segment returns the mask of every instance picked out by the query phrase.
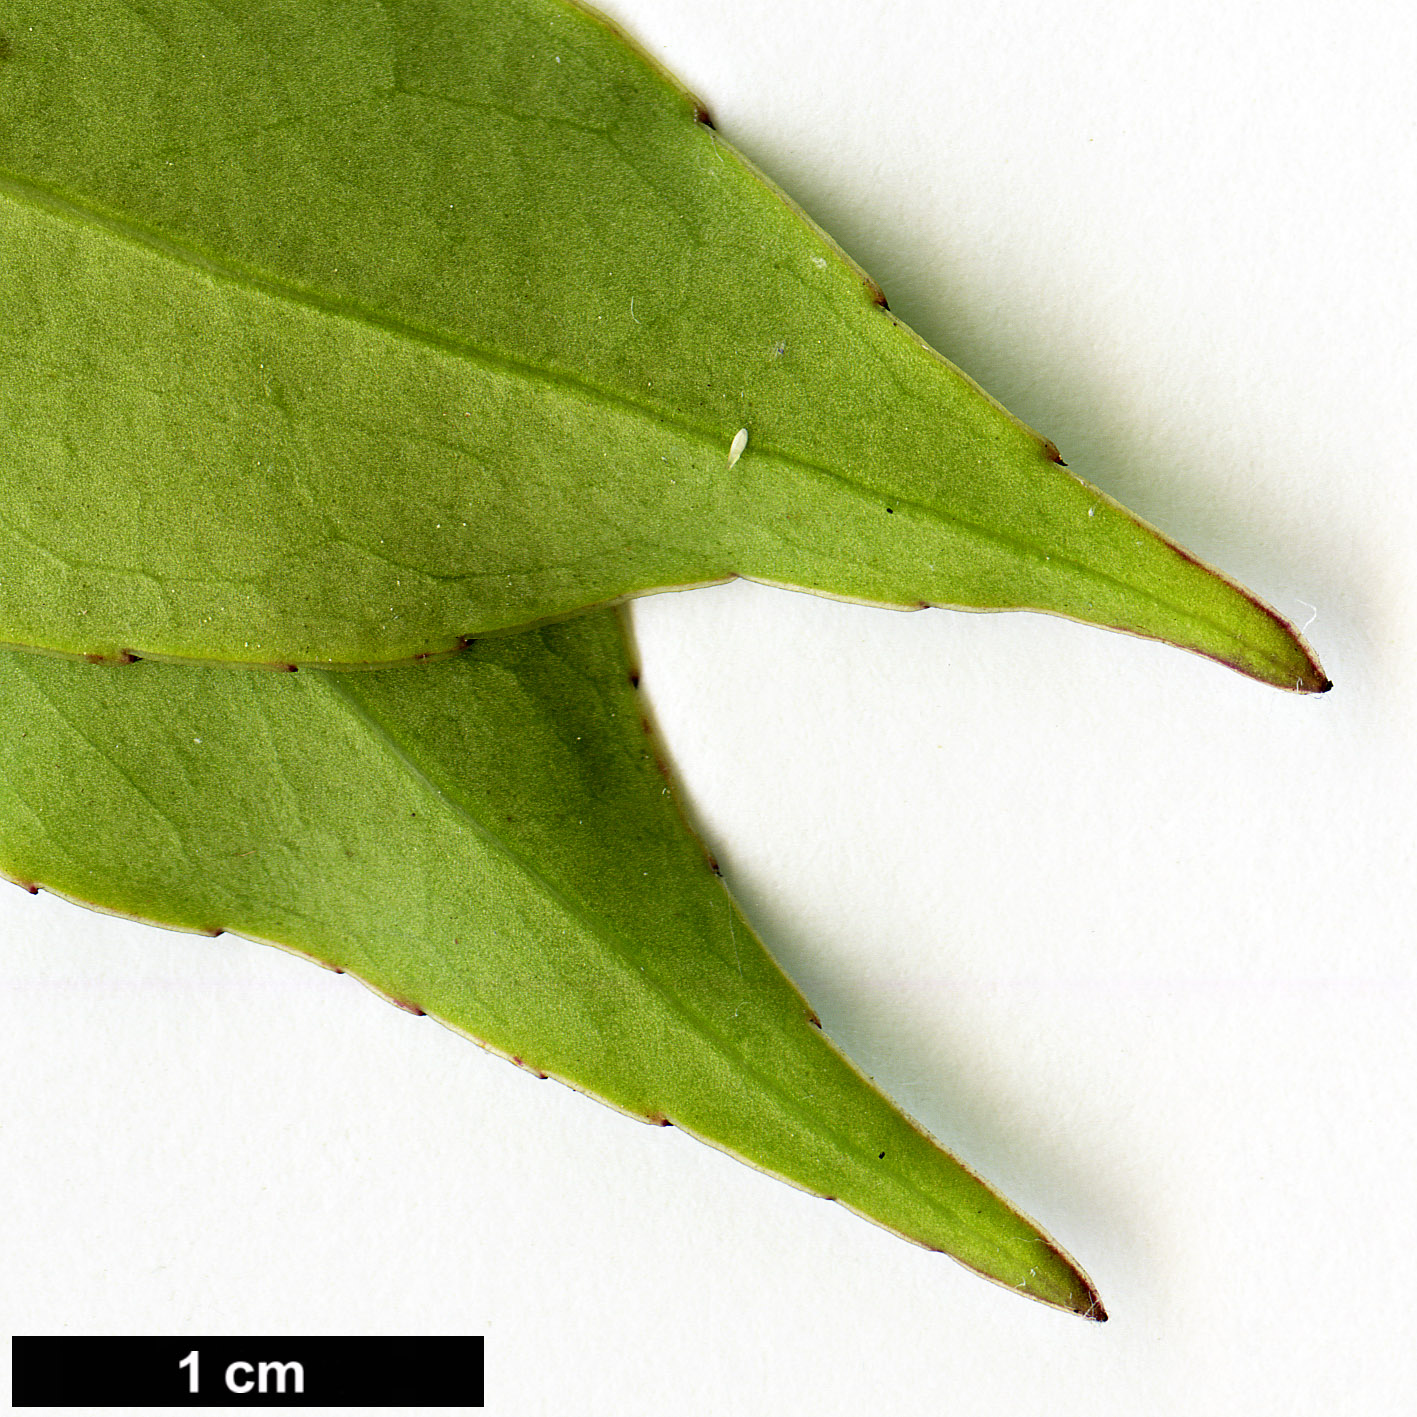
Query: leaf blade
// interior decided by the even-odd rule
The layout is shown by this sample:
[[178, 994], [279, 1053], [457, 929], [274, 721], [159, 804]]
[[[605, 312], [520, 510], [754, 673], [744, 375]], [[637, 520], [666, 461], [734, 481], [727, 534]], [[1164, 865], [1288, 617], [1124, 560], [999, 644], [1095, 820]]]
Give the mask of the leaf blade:
[[256, 675], [148, 664], [112, 670], [13, 652], [0, 658], [0, 863], [8, 875], [105, 908], [183, 929], [234, 931], [279, 944], [356, 975], [404, 1007], [429, 1013], [534, 1071], [555, 1075], [644, 1120], [671, 1121], [712, 1144], [1048, 1303], [1100, 1318], [1095, 1290], [1058, 1247], [900, 1113], [829, 1045], [803, 1001], [737, 912], [666, 793], [643, 732], [616, 615], [607, 613], [484, 643], [440, 666], [349, 675]]
[[[1054, 464], [1050, 448], [884, 312], [857, 269], [702, 121], [698, 104], [599, 17], [551, 0], [370, 5], [171, 6], [145, 30], [125, 7], [93, 0], [43, 8], [6, 0], [3, 26], [21, 36], [0, 75], [0, 208], [8, 246], [27, 254], [0, 288], [0, 317], [20, 337], [0, 345], [0, 377], [15, 392], [0, 486], [8, 502], [0, 641], [86, 654], [343, 665], [404, 660], [453, 648], [466, 636], [539, 622], [638, 593], [741, 576], [885, 604], [1040, 609], [1183, 644], [1270, 682], [1312, 692], [1327, 683], [1308, 649], [1278, 616]], [[750, 432], [748, 453], [727, 467], [738, 429]], [[57, 292], [61, 317], [36, 313]]]

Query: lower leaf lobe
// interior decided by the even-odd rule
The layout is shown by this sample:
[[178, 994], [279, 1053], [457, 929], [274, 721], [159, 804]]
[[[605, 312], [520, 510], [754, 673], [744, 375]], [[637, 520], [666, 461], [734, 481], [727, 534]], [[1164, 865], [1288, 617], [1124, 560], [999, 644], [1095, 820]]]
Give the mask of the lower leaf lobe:
[[162, 925], [264, 939], [355, 975], [406, 1008], [427, 1013], [537, 1072], [555, 1076], [644, 1120], [675, 1124], [733, 1154], [1046, 1302], [1098, 1316], [1095, 1291], [1051, 1241], [928, 1137], [839, 1055], [733, 903], [679, 812], [646, 728], [619, 615], [607, 612], [481, 643], [438, 665], [360, 673], [259, 674], [146, 663], [108, 668], [13, 652], [0, 657], [0, 865], [15, 880]]

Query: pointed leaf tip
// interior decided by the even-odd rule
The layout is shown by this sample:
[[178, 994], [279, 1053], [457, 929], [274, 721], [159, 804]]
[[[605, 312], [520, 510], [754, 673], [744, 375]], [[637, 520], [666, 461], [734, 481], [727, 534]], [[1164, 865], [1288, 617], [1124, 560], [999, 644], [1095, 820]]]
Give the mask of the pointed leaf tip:
[[[265, 7], [260, 24], [233, 26], [209, 5], [168, 5], [159, 60], [123, 5], [32, 6], [36, 41], [26, 64], [0, 65], [0, 249], [1, 383], [10, 397], [0, 434], [0, 643], [78, 653], [334, 667], [403, 662], [478, 634], [527, 626], [652, 590], [746, 577], [879, 604], [1039, 609], [1185, 646], [1284, 687], [1317, 693], [1327, 680], [1251, 597], [1193, 561], [1063, 467], [1058, 449], [1022, 425], [882, 308], [879, 287], [705, 122], [702, 106], [604, 17], [551, 0], [407, 0], [396, 6], [352, 7], [348, 25], [324, 25], [297, 5]], [[118, 65], [131, 37], [146, 62]]]
[[541, 1076], [551, 1075], [636, 1117], [673, 1125], [812, 1194], [832, 1196], [855, 1213], [1029, 1297], [1082, 1312], [1096, 1300], [1088, 1280], [1049, 1237], [910, 1120], [836, 1050], [734, 904], [678, 810], [643, 731], [622, 615], [605, 611], [516, 635], [484, 638], [462, 656], [408, 669], [280, 675], [146, 663], [113, 669], [20, 652], [0, 653], [0, 870], [101, 909], [178, 928], [229, 931], [277, 944], [361, 980], [403, 1010], [436, 1018]]

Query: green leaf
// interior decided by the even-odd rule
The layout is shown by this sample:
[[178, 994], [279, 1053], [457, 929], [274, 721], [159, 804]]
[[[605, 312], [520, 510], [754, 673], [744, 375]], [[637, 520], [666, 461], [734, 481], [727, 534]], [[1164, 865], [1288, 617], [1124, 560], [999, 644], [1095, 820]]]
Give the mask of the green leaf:
[[1058, 465], [1056, 449], [1007, 414], [889, 314], [876, 287], [712, 129], [701, 106], [601, 17], [555, 0], [0, 0], [0, 389], [0, 497], [0, 642], [96, 656], [347, 665], [396, 662], [456, 648], [466, 636], [539, 622], [649, 590], [745, 576], [883, 604], [1039, 609], [1178, 643], [1286, 688], [1324, 689], [1324, 674], [1285, 622]]
[[354, 673], [258, 674], [156, 664], [100, 668], [32, 654], [0, 653], [0, 867], [12, 878], [114, 911], [186, 930], [240, 932], [354, 974], [405, 1008], [432, 1015], [528, 1068], [566, 1081], [640, 1118], [676, 1126], [1049, 1304], [1104, 1318], [1093, 1286], [1057, 1246], [909, 1121], [828, 1044], [814, 1016], [735, 907], [673, 802], [646, 732], [614, 611], [488, 640], [439, 665]]

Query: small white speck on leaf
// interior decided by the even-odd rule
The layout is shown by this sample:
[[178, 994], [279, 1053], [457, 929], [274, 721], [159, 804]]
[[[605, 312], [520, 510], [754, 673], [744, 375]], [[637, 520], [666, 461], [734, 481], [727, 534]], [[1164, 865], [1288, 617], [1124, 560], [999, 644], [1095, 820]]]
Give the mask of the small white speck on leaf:
[[826, 259], [820, 256], [814, 255], [810, 259], [815, 267], [819, 269], [825, 269], [827, 265]]
[[728, 469], [733, 468], [746, 448], [748, 441], [748, 432], [747, 428], [741, 428], [735, 435], [729, 448]]

